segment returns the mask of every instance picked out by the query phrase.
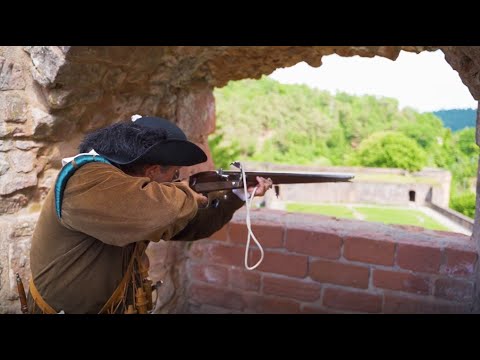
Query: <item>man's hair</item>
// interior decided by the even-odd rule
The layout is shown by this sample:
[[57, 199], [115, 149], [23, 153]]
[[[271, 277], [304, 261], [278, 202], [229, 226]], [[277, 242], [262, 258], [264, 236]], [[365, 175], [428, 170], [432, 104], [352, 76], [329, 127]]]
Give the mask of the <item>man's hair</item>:
[[[79, 149], [79, 153], [86, 153], [92, 150], [92, 149], [99, 153], [112, 154], [130, 154], [131, 157], [136, 158], [142, 155], [146, 149], [158, 142], [167, 138], [166, 130], [149, 128], [138, 125], [132, 122], [121, 122], [110, 125], [87, 134], [80, 144]], [[115, 164], [120, 168], [127, 173], [134, 174], [141, 172], [147, 163], [135, 162], [130, 164], [125, 165]]]

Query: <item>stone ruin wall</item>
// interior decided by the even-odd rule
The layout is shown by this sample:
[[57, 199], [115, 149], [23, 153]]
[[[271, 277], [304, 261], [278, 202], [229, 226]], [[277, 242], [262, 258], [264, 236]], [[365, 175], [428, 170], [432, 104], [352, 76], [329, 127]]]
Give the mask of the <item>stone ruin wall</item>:
[[[0, 46], [0, 313], [19, 312], [14, 277], [18, 271], [27, 284], [29, 277], [28, 254], [30, 239], [42, 202], [58, 171], [63, 157], [74, 155], [79, 142], [85, 133], [116, 121], [127, 119], [134, 114], [154, 115], [169, 118], [183, 128], [189, 137], [208, 152], [207, 135], [215, 130], [215, 111], [212, 88], [226, 85], [228, 81], [246, 78], [257, 78], [278, 68], [291, 66], [303, 60], [315, 67], [321, 66], [322, 56], [336, 53], [342, 56], [360, 55], [366, 57], [383, 56], [394, 60], [402, 49], [413, 52], [438, 49], [434, 47], [415, 46], [403, 47], [244, 47], [188, 47], [182, 46], [160, 47], [130, 47]], [[153, 263], [164, 264], [153, 272], [163, 277], [162, 271], [171, 271], [171, 286], [165, 286], [166, 301], [172, 309], [181, 305], [181, 294], [178, 290], [182, 277], [183, 244], [172, 244], [167, 252], [163, 244], [152, 247]], [[480, 99], [480, 49], [476, 47], [443, 47], [447, 62], [460, 73], [462, 80], [476, 99]], [[206, 164], [185, 170], [185, 174], [214, 167], [210, 159]]]
[[[349, 182], [310, 184], [301, 184], [279, 185], [279, 193], [278, 200], [274, 193], [266, 193], [265, 204], [268, 208], [270, 203], [276, 209], [277, 200], [284, 201], [314, 203], [364, 203], [408, 206], [411, 202], [409, 195], [410, 190], [415, 192], [415, 204], [424, 205], [428, 202], [433, 202], [442, 207], [449, 208], [451, 173], [446, 170], [425, 168], [421, 171], [410, 174], [406, 170], [400, 169], [335, 166], [282, 165], [263, 162], [264, 163], [246, 163], [245, 167], [250, 170], [263, 171], [344, 173], [354, 174], [354, 178]], [[411, 175], [410, 181], [399, 182], [382, 180], [381, 175], [395, 175], [400, 176]]]

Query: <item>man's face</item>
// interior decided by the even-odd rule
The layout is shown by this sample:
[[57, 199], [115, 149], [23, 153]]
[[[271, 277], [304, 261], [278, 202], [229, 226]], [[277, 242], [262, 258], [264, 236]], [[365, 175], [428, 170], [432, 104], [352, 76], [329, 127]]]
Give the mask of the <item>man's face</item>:
[[181, 166], [175, 166], [163, 167], [159, 165], [150, 165], [145, 170], [145, 176], [149, 177], [152, 181], [161, 182], [170, 182], [174, 181], [178, 179], [179, 173]]

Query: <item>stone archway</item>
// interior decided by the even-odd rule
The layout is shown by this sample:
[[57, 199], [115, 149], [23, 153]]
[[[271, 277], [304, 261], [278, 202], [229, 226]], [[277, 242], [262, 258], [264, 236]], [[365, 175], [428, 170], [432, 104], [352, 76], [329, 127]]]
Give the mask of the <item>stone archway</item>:
[[[135, 113], [162, 116], [170, 119], [182, 127], [190, 138], [208, 151], [207, 136], [215, 130], [215, 107], [212, 88], [224, 86], [228, 81], [246, 78], [258, 78], [280, 67], [289, 67], [303, 60], [316, 67], [321, 65], [322, 56], [335, 53], [342, 56], [360, 55], [366, 57], [381, 56], [395, 60], [401, 50], [414, 52], [442, 50], [448, 63], [459, 73], [462, 80], [476, 100], [480, 100], [480, 47], [433, 47], [415, 46], [399, 47], [391, 46], [363, 47], [356, 46], [324, 47], [261, 46], [257, 47], [223, 46], [201, 47], [170, 46], [166, 47], [80, 47], [56, 46], [8, 47], [0, 47], [0, 199], [0, 299], [15, 300], [13, 275], [18, 269], [28, 279], [28, 254], [29, 240], [42, 200], [50, 187], [60, 166], [61, 158], [75, 153], [77, 145], [84, 133], [116, 121], [128, 118]], [[479, 211], [477, 211], [473, 236], [480, 247]], [[0, 313], [12, 311], [12, 302], [0, 301]], [[192, 172], [213, 167], [212, 161], [185, 172]], [[479, 139], [477, 125], [477, 144]]]

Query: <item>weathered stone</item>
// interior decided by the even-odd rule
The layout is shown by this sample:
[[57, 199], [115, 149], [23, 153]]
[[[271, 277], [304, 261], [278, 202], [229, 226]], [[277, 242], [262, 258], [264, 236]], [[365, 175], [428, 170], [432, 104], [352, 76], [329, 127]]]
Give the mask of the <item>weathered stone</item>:
[[28, 136], [32, 135], [32, 133], [30, 127], [15, 123], [0, 122], [0, 137], [4, 137], [11, 136], [15, 137], [22, 136]]
[[21, 194], [16, 194], [16, 195], [9, 197], [0, 197], [0, 214], [12, 214], [18, 212], [19, 210], [27, 205], [29, 200], [25, 195]]
[[104, 94], [104, 90], [102, 89], [95, 89], [91, 90], [84, 90], [74, 94], [77, 99], [76, 103], [79, 105], [84, 104], [88, 104], [97, 103], [101, 99]]
[[45, 96], [49, 104], [52, 109], [62, 109], [72, 107], [75, 105], [79, 106], [85, 104], [97, 103], [104, 93], [103, 89], [94, 89], [80, 88], [76, 90], [57, 89], [45, 90]]
[[[8, 140], [0, 140], [0, 152], [4, 152], [8, 151], [13, 148], [14, 148], [13, 145], [12, 141]], [[0, 127], [1, 129], [1, 125]]]
[[129, 114], [130, 116], [136, 114], [140, 109], [141, 104], [144, 100], [143, 96], [138, 95], [133, 93], [129, 93], [127, 94], [118, 94], [113, 96], [112, 104], [113, 110], [116, 114]]
[[477, 57], [480, 56], [478, 47], [468, 47], [451, 46], [441, 48], [445, 54], [445, 60], [449, 63], [452, 68], [458, 72], [462, 81], [468, 88], [474, 99], [480, 100], [480, 74], [479, 70], [480, 64]]
[[68, 53], [71, 47], [72, 46], [58, 46], [58, 47], [62, 53], [66, 54], [67, 53]]
[[76, 46], [68, 48], [67, 59], [71, 61], [83, 62], [90, 61], [98, 61], [100, 62], [118, 65], [128, 65], [135, 56], [135, 52], [136, 47], [126, 46]]
[[19, 93], [5, 93], [0, 93], [0, 119], [2, 119], [6, 122], [23, 123], [27, 120], [28, 110], [28, 105], [26, 101], [23, 96]]
[[167, 82], [170, 77], [170, 69], [167, 67], [162, 65], [158, 67], [148, 81], [152, 84], [162, 84]]
[[25, 87], [25, 82], [21, 65], [8, 61], [4, 58], [0, 56], [0, 90], [23, 90]]
[[40, 178], [39, 176], [38, 183], [38, 187], [49, 189], [53, 186], [59, 171], [60, 170], [56, 169], [51, 168], [43, 171]]
[[18, 140], [14, 142], [16, 148], [22, 150], [29, 150], [34, 148], [38, 148], [42, 146], [42, 145], [34, 141], [30, 141]]
[[29, 254], [30, 248], [30, 238], [15, 238], [10, 240], [8, 248], [9, 254], [9, 270], [10, 296], [10, 300], [14, 300], [18, 299], [18, 294], [16, 284], [15, 275], [18, 273], [23, 280], [28, 284], [26, 281], [30, 276]]
[[215, 129], [215, 101], [212, 89], [206, 85], [205, 87], [188, 92], [181, 92], [178, 99], [177, 106], [177, 125], [181, 127], [185, 132], [189, 136], [197, 135], [201, 134], [206, 135], [212, 133]]
[[43, 86], [49, 86], [54, 82], [57, 75], [62, 66], [65, 64], [65, 55], [60, 48], [53, 46], [28, 46], [23, 49], [30, 54], [34, 67], [31, 69], [34, 80]]
[[17, 172], [24, 173], [28, 173], [34, 169], [36, 157], [38, 149], [28, 151], [18, 150], [13, 150], [8, 153], [8, 157], [9, 161], [13, 168]]
[[[97, 112], [93, 112], [93, 114], [88, 113], [83, 116], [79, 119], [80, 123], [80, 129], [82, 133], [88, 133], [95, 130], [108, 125], [111, 123], [111, 118], [109, 117], [110, 113], [106, 114], [101, 110]], [[76, 143], [75, 148], [76, 153], [77, 145], [80, 143], [81, 139], [71, 139]], [[123, 119], [118, 119], [121, 120]]]
[[102, 85], [105, 90], [109, 90], [111, 91], [120, 88], [121, 84], [125, 81], [127, 75], [124, 71], [119, 68], [114, 68], [108, 70], [103, 80]]
[[18, 190], [27, 188], [33, 186], [37, 185], [37, 178], [36, 173], [31, 173], [19, 175], [18, 173], [14, 172], [10, 169], [8, 172], [0, 177], [0, 195], [5, 195], [10, 194]]
[[161, 97], [154, 96], [150, 96], [146, 98], [142, 104], [141, 108], [142, 112], [142, 115], [146, 116], [147, 115], [158, 114], [158, 110], [161, 105], [162, 99]]
[[33, 233], [35, 225], [35, 221], [25, 221], [21, 222], [17, 222], [14, 226], [13, 231], [11, 235], [11, 238], [18, 238], [27, 236], [31, 236]]
[[144, 70], [146, 69], [138, 67], [133, 70], [130, 71], [127, 75], [124, 82], [134, 84], [139, 87], [143, 87], [144, 85], [148, 80], [148, 73]]
[[33, 123], [33, 127], [34, 137], [39, 138], [46, 137], [50, 135], [56, 120], [56, 118], [50, 114], [45, 112], [39, 108], [31, 108], [31, 116]]
[[70, 96], [74, 91], [70, 89], [53, 89], [49, 90], [45, 90], [45, 97], [47, 101], [49, 106], [53, 109], [59, 109], [76, 104], [76, 100], [74, 96]]
[[[60, 69], [54, 81], [56, 86], [60, 86], [63, 88], [72, 88], [72, 84], [74, 88], [91, 88], [100, 83], [107, 72], [108, 68], [106, 65], [98, 63], [89, 64], [81, 63], [74, 63], [72, 62]], [[68, 83], [68, 87], [64, 85]]]
[[0, 154], [0, 176], [6, 173], [10, 167], [9, 163], [6, 160], [2, 159], [2, 154]]

